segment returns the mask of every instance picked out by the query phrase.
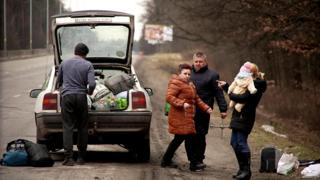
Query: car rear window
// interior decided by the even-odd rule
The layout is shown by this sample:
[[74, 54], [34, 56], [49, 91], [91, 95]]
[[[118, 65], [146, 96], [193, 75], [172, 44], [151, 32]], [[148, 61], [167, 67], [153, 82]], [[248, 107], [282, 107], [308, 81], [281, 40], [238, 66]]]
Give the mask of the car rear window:
[[129, 28], [123, 25], [80, 25], [78, 26], [62, 26], [57, 29], [58, 46], [59, 54], [60, 58], [62, 61], [70, 58], [74, 56], [74, 48], [77, 44], [81, 42], [86, 44], [89, 48], [89, 53], [87, 56], [88, 58], [92, 57], [101, 58], [101, 57], [106, 58], [118, 59], [120, 61], [126, 58], [129, 39]]

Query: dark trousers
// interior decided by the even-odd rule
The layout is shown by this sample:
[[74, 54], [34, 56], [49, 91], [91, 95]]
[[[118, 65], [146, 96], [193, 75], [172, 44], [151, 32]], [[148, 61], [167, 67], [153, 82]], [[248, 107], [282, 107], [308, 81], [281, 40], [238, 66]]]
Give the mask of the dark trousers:
[[71, 158], [73, 155], [73, 134], [75, 128], [78, 132], [77, 142], [77, 146], [80, 153], [84, 153], [87, 149], [88, 137], [88, 111], [87, 98], [85, 94], [69, 94], [62, 97], [61, 108], [62, 108], [63, 128], [63, 142], [65, 153], [66, 158]]
[[230, 143], [236, 154], [237, 153], [250, 153], [250, 149], [248, 143], [247, 144], [248, 134], [234, 129], [232, 131], [231, 137], [231, 141]]
[[185, 144], [185, 148], [187, 153], [188, 160], [192, 163], [194, 163], [196, 162], [195, 143], [195, 135], [191, 134], [189, 135], [175, 135], [174, 138], [169, 145], [163, 157], [163, 160], [161, 161], [167, 162], [171, 162], [175, 152], [184, 140]]
[[250, 149], [247, 142], [248, 136], [249, 134], [233, 129], [232, 131], [231, 138], [231, 145], [234, 151], [238, 162], [239, 170], [237, 174], [237, 179], [245, 179], [249, 180], [251, 177], [251, 170], [250, 166], [251, 162], [251, 154]]
[[206, 141], [206, 136], [208, 132], [209, 126], [210, 116], [208, 113], [200, 111], [197, 111], [194, 118], [196, 130], [196, 138], [197, 156], [198, 162], [203, 162], [204, 158], [205, 160]]

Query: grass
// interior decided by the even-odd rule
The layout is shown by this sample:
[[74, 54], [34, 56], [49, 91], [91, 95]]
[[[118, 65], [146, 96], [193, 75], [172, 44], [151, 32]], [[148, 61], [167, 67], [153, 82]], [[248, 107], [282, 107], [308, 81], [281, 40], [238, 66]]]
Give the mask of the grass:
[[[313, 147], [312, 144], [308, 144], [307, 141], [305, 143], [304, 141], [298, 142], [291, 140], [290, 136], [293, 136], [289, 134], [289, 138], [285, 138], [277, 136], [268, 132], [266, 132], [261, 128], [262, 122], [257, 121], [255, 127], [253, 130], [249, 139], [250, 142], [254, 143], [255, 149], [259, 149], [259, 150], [269, 145], [272, 145], [283, 151], [283, 152], [292, 153], [296, 156], [297, 156], [299, 160], [308, 160], [319, 159], [320, 157], [320, 149], [318, 148]], [[275, 125], [276, 129], [275, 131], [279, 131], [279, 129], [282, 129], [286, 127], [277, 128]]]

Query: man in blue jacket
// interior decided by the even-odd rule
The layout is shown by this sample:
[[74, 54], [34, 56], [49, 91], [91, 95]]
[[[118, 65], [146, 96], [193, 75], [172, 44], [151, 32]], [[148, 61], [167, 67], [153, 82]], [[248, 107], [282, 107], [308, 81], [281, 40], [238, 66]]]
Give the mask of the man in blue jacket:
[[[207, 60], [206, 55], [202, 52], [198, 52], [193, 55], [193, 67], [191, 75], [191, 81], [195, 84], [197, 92], [202, 101], [212, 108], [214, 104], [214, 97], [218, 104], [221, 116], [224, 119], [227, 115], [226, 110], [227, 112], [227, 104], [224, 97], [223, 90], [219, 88], [217, 84], [217, 80], [219, 80], [219, 74], [215, 71], [208, 68]], [[202, 162], [205, 158], [206, 140], [206, 136], [208, 132], [209, 127], [210, 115], [204, 112], [197, 108], [194, 119], [195, 123], [197, 139], [197, 146], [198, 150], [197, 151], [198, 155], [197, 155], [199, 163], [200, 163], [204, 169], [207, 166]]]
[[87, 94], [91, 95], [95, 88], [95, 84], [94, 69], [91, 63], [85, 59], [89, 51], [88, 47], [84, 43], [80, 43], [76, 45], [74, 52], [75, 56], [68, 60], [63, 61], [60, 66], [58, 71], [57, 82], [59, 88], [60, 86], [61, 100], [61, 105], [63, 124], [63, 143], [65, 151], [65, 161], [61, 164], [68, 166], [73, 166], [74, 162], [72, 158], [73, 156], [73, 131], [76, 127], [78, 131], [77, 145], [79, 153], [77, 160], [78, 164], [84, 164], [84, 157], [86, 152], [88, 139], [88, 113]]

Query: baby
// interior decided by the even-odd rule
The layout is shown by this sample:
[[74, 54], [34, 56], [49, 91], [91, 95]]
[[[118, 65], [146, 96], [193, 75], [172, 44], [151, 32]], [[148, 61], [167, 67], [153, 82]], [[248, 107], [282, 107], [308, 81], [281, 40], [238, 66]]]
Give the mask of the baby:
[[[237, 75], [232, 83], [229, 87], [228, 92], [228, 94], [232, 93], [237, 94], [242, 94], [249, 90], [250, 94], [255, 94], [257, 91], [257, 89], [255, 88], [252, 76], [252, 72], [251, 71], [253, 64], [249, 62], [245, 62], [240, 69], [240, 71]], [[243, 107], [245, 105], [241, 103], [235, 103], [234, 101], [230, 101], [229, 106], [231, 108], [234, 106], [237, 111], [240, 113]]]

